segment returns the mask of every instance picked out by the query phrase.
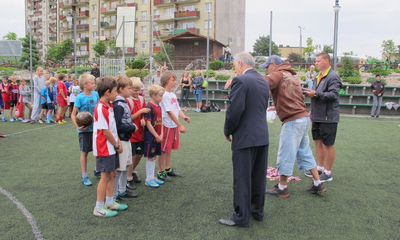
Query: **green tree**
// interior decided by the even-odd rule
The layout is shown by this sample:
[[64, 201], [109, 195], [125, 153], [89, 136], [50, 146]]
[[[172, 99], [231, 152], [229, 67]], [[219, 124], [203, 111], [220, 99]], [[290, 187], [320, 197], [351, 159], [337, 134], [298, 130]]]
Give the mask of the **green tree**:
[[330, 53], [334, 54], [333, 53], [333, 46], [331, 45], [324, 45], [323, 48], [323, 52]]
[[[153, 56], [155, 60], [161, 64], [164, 62], [168, 62], [168, 60], [167, 56], [164, 51], [164, 50], [161, 45], [160, 48], [160, 52], [155, 53]], [[170, 57], [170, 58], [172, 61], [171, 57], [175, 56], [174, 55], [174, 46], [172, 44], [164, 43], [163, 44], [165, 49], [167, 53]]]
[[397, 53], [396, 49], [397, 50], [394, 42], [391, 38], [390, 40], [384, 40], [381, 46], [383, 48], [382, 51], [385, 56], [390, 60], [392, 56], [393, 56]]
[[48, 59], [52, 61], [59, 62], [63, 61], [66, 57], [66, 56], [71, 54], [73, 51], [73, 43], [71, 39], [69, 37], [62, 42], [63, 43], [51, 44], [46, 45], [48, 46], [45, 56]]
[[[25, 69], [29, 69], [30, 67], [30, 39], [29, 35], [26, 35], [26, 37], [22, 39], [22, 52], [20, 60], [23, 64], [23, 68]], [[39, 65], [39, 61], [40, 57], [39, 58], [38, 52], [39, 52], [36, 46], [36, 40], [34, 39], [32, 39], [32, 67], [35, 68]]]
[[[268, 36], [260, 36], [259, 39], [258, 38], [253, 46], [253, 51], [252, 55], [255, 56], [268, 56], [269, 54], [269, 42], [270, 38], [268, 34]], [[272, 41], [271, 55], [276, 55], [280, 56], [281, 54], [279, 49], [277, 45]]]
[[310, 56], [311, 56], [312, 52], [313, 54], [316, 48], [317, 47], [313, 46], [313, 41], [311, 37], [308, 37], [307, 40], [307, 47], [304, 48], [303, 55], [302, 57], [306, 56], [308, 54]]
[[304, 60], [300, 54], [292, 52], [292, 53], [289, 54], [287, 60], [290, 62], [299, 63], [304, 62]]
[[17, 40], [17, 34], [14, 32], [8, 32], [7, 34], [3, 36], [3, 40]]
[[95, 57], [98, 58], [104, 55], [105, 55], [106, 52], [108, 47], [107, 46], [106, 42], [104, 41], [100, 41], [98, 42], [94, 45], [93, 46], [92, 48], [95, 52]]

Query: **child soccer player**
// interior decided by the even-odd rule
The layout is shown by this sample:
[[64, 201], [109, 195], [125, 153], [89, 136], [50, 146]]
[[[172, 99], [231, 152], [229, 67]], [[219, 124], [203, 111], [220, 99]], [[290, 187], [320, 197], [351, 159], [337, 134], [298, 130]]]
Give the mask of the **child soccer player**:
[[10, 110], [9, 103], [9, 92], [8, 88], [9, 86], [8, 82], [8, 78], [7, 76], [3, 76], [2, 79], [2, 83], [0, 87], [3, 100], [3, 104], [2, 119], [3, 122], [7, 122], [7, 119], [5, 118], [4, 111], [6, 110]]
[[[125, 204], [120, 204], [113, 200], [113, 194], [115, 178], [115, 170], [120, 167], [117, 154], [121, 154], [124, 150], [118, 137], [113, 108], [111, 101], [115, 100], [117, 96], [117, 82], [110, 76], [105, 76], [100, 82], [97, 87], [100, 100], [96, 106], [94, 112], [93, 137], [93, 153], [96, 158], [96, 167], [101, 172], [101, 176], [97, 190], [97, 198], [96, 205], [93, 212], [94, 216], [105, 217], [114, 217], [119, 213], [113, 210], [124, 210], [129, 207]], [[106, 197], [106, 204], [104, 204], [104, 197]], [[74, 112], [77, 110], [74, 106]], [[93, 89], [94, 87], [94, 80], [93, 82]]]
[[[82, 111], [86, 111], [90, 113], [94, 116], [94, 111], [95, 107], [99, 100], [99, 94], [94, 90], [95, 84], [93, 75], [87, 74], [82, 74], [79, 79], [80, 87], [84, 91], [76, 96], [73, 111], [71, 115], [71, 119], [75, 126], [79, 134], [80, 156], [80, 162], [82, 173], [82, 184], [86, 186], [91, 186], [92, 184], [88, 176], [87, 171], [87, 159], [88, 153], [93, 150], [93, 123], [88, 127], [79, 127], [76, 123], [76, 114]], [[100, 176], [100, 173], [95, 170], [94, 172], [95, 176]]]
[[28, 119], [24, 119], [24, 113], [22, 113], [22, 116], [21, 121], [25, 122], [29, 122], [30, 121], [30, 117], [32, 112], [32, 107], [30, 103], [29, 102], [28, 96], [32, 95], [31, 94], [31, 91], [29, 87], [27, 86], [26, 85], [26, 81], [24, 78], [20, 78], [20, 83], [19, 92], [21, 96], [22, 94], [22, 101], [26, 108], [27, 107], [29, 111]]
[[69, 110], [69, 117], [70, 119], [71, 115], [73, 109], [73, 105], [70, 104], [70, 88], [73, 84], [73, 80], [71, 74], [68, 74], [65, 83], [64, 83], [68, 92], [67, 93], [67, 101], [68, 107], [67, 107]]
[[132, 136], [130, 140], [132, 148], [132, 166], [131, 164], [128, 170], [127, 188], [133, 190], [137, 189], [134, 182], [139, 183], [141, 182], [136, 170], [135, 170], [141, 159], [143, 154], [144, 146], [144, 127], [146, 123], [144, 119], [144, 114], [150, 112], [150, 108], [146, 108], [146, 103], [144, 97], [140, 96], [139, 94], [141, 90], [142, 84], [141, 80], [138, 78], [131, 78], [132, 82], [132, 97], [127, 98], [127, 102], [130, 108], [133, 121], [136, 126], [138, 126], [138, 130], [132, 134]]
[[45, 81], [49, 83], [47, 87], [47, 108], [46, 123], [48, 124], [56, 122], [52, 120], [52, 114], [56, 106], [56, 97], [57, 93], [56, 92], [56, 88], [55, 83], [56, 85], [57, 80], [55, 77], [51, 77], [49, 81]]
[[75, 101], [76, 96], [80, 93], [80, 88], [78, 80], [74, 78], [72, 81], [73, 83], [68, 90], [70, 94], [69, 103], [70, 112], [72, 113]]
[[137, 197], [137, 194], [126, 190], [127, 175], [129, 166], [132, 164], [132, 153], [130, 140], [132, 133], [136, 131], [137, 127], [133, 123], [130, 110], [128, 105], [126, 101], [126, 98], [130, 97], [132, 89], [132, 81], [128, 77], [124, 76], [119, 76], [117, 82], [117, 89], [118, 95], [113, 103], [114, 112], [115, 120], [117, 127], [118, 136], [121, 142], [121, 145], [124, 150], [118, 155], [119, 161], [119, 168], [117, 168], [114, 190], [114, 195], [113, 193], [114, 200], [117, 200], [117, 196], [129, 198]]
[[58, 75], [57, 92], [57, 103], [59, 107], [57, 112], [56, 121], [57, 123], [61, 124], [68, 123], [63, 118], [64, 115], [67, 110], [68, 106], [68, 102], [67, 95], [68, 92], [66, 86], [64, 82], [65, 76], [64, 74], [60, 74]]
[[171, 72], [167, 72], [162, 75], [161, 80], [161, 86], [164, 87], [165, 91], [163, 98], [160, 104], [162, 111], [163, 134], [163, 138], [161, 146], [161, 155], [159, 158], [159, 168], [158, 179], [165, 181], [171, 181], [171, 178], [168, 176], [179, 176], [180, 174], [174, 171], [174, 170], [171, 166], [171, 149], [178, 150], [179, 146], [179, 132], [186, 133], [186, 128], [182, 125], [178, 119], [179, 116], [183, 118], [186, 122], [190, 123], [190, 118], [186, 116], [181, 110], [176, 96], [172, 89], [175, 88], [176, 82], [177, 82], [175, 74]]
[[[43, 113], [47, 113], [48, 111], [48, 105], [51, 105], [52, 103], [47, 104], [49, 98], [48, 94], [49, 92], [48, 88], [50, 84], [50, 81], [46, 81], [45, 83], [45, 87], [41, 90], [41, 111], [39, 117], [39, 123], [43, 123], [41, 117]], [[55, 79], [53, 79], [53, 82], [55, 82]], [[47, 124], [47, 119], [46, 122]], [[48, 114], [47, 115], [48, 117]]]
[[161, 109], [159, 103], [162, 101], [165, 90], [161, 86], [157, 85], [150, 85], [149, 88], [149, 94], [152, 100], [148, 103], [147, 107], [151, 111], [145, 115], [146, 126], [144, 132], [144, 156], [148, 158], [146, 162], [146, 178], [145, 185], [155, 188], [164, 183], [164, 181], [156, 179], [154, 175], [155, 168], [156, 156], [161, 156], [161, 142], [163, 138], [163, 133], [162, 116]]
[[14, 75], [12, 75], [11, 78], [11, 84], [8, 85], [9, 99], [10, 99], [9, 103], [10, 111], [9, 110], [10, 116], [10, 122], [13, 122], [17, 120], [14, 116], [14, 115], [13, 111], [17, 104], [19, 96], [19, 84], [17, 84], [17, 77]]

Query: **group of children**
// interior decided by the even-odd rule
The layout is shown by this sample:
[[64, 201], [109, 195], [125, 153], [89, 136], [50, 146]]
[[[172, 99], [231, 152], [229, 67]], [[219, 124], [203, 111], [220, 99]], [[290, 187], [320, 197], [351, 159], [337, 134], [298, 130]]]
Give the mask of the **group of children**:
[[[93, 214], [100, 217], [112, 217], [117, 215], [119, 211], [127, 209], [129, 205], [121, 198], [135, 198], [137, 194], [128, 190], [133, 190], [137, 187], [133, 182], [141, 182], [135, 169], [143, 155], [147, 158], [146, 165], [146, 176], [145, 185], [156, 189], [166, 181], [171, 181], [170, 176], [180, 176], [171, 166], [171, 149], [177, 150], [179, 146], [179, 132], [186, 133], [186, 128], [178, 121], [179, 116], [189, 123], [190, 119], [180, 109], [177, 97], [172, 91], [176, 84], [176, 77], [173, 73], [167, 72], [161, 78], [161, 85], [150, 85], [149, 90], [150, 102], [146, 105], [143, 97], [139, 96], [142, 86], [140, 79], [123, 76], [116, 77], [106, 76], [98, 80], [97, 85], [93, 76], [89, 74], [82, 74], [79, 80], [80, 86], [83, 92], [76, 96], [73, 110], [70, 118], [79, 132], [79, 140], [81, 155], [82, 183], [86, 186], [92, 185], [87, 173], [87, 155], [92, 150], [96, 160], [95, 165], [94, 176], [101, 176], [97, 189], [97, 199]], [[87, 111], [93, 114], [94, 121], [90, 127], [79, 127], [76, 123], [76, 114], [82, 111]], [[156, 158], [158, 155], [159, 171], [156, 177], [155, 170]]]

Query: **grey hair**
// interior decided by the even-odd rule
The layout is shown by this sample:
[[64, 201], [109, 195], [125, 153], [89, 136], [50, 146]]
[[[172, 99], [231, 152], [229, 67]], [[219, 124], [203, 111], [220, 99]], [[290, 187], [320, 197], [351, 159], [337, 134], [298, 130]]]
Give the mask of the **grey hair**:
[[255, 61], [253, 57], [250, 53], [246, 52], [240, 52], [235, 55], [234, 58], [236, 61], [240, 61], [246, 66], [253, 67], [253, 69], [255, 65]]

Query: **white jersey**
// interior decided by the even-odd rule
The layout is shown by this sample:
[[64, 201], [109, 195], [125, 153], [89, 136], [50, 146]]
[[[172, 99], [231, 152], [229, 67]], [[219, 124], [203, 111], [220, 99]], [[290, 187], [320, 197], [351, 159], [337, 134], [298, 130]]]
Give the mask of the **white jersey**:
[[163, 98], [160, 104], [162, 111], [162, 119], [163, 125], [169, 128], [174, 128], [178, 126], [173, 121], [168, 114], [171, 110], [178, 120], [179, 118], [179, 111], [181, 110], [178, 103], [177, 96], [172, 92], [168, 92], [166, 91], [163, 96]]
[[110, 131], [116, 141], [118, 141], [118, 137], [116, 125], [113, 108], [113, 106], [110, 102], [108, 107], [104, 102], [99, 101], [95, 108], [94, 113], [93, 136], [93, 156], [104, 157], [116, 154], [114, 147], [106, 138], [102, 130], [107, 129]]

